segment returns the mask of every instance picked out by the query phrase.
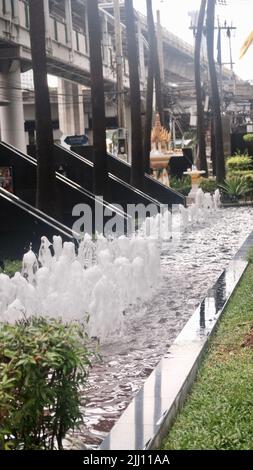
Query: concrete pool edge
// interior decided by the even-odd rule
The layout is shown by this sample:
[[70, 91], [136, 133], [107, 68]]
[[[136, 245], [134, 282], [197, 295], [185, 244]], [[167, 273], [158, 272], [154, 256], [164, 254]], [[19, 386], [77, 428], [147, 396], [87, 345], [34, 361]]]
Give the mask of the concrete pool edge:
[[181, 408], [187, 396], [196, 377], [210, 338], [215, 331], [221, 316], [230, 298], [237, 286], [248, 264], [245, 258], [249, 248], [253, 245], [253, 231], [247, 238], [228, 266], [223, 272], [217, 281], [209, 290], [205, 298], [201, 303], [167, 352], [124, 412], [100, 446], [99, 450], [133, 450], [156, 449], [160, 447], [163, 438], [169, 431], [178, 412]]

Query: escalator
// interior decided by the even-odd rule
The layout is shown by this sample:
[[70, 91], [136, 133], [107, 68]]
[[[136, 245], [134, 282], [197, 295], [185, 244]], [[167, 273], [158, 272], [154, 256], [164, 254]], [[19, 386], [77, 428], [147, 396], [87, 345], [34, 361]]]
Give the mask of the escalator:
[[[57, 168], [62, 168], [70, 179], [74, 181], [84, 188], [92, 192], [93, 178], [93, 163], [84, 157], [59, 145], [55, 145], [54, 153], [55, 161]], [[150, 204], [154, 204], [159, 211], [160, 205], [158, 200], [135, 188], [112, 173], [109, 173], [108, 183], [108, 199], [110, 203], [115, 203], [120, 204], [125, 211], [127, 210], [127, 204], [144, 204], [146, 207]]]
[[[114, 205], [95, 197], [93, 193], [76, 182], [57, 172], [56, 175], [56, 189], [55, 200], [51, 202], [55, 207], [55, 212], [59, 221], [71, 229], [76, 219], [72, 216], [73, 208], [81, 204], [90, 207], [92, 214], [92, 234], [96, 229], [95, 225], [96, 221], [94, 216], [95, 210], [99, 208], [103, 215], [103, 225], [114, 215], [122, 219], [125, 231], [130, 218], [124, 211]], [[0, 167], [8, 167], [12, 169], [14, 194], [22, 200], [34, 207], [36, 198], [36, 171], [37, 164], [36, 159], [21, 152], [9, 144], [0, 141]]]
[[[181, 204], [185, 205], [185, 198], [183, 195], [172, 189], [167, 187], [149, 175], [145, 173], [144, 182], [144, 187], [143, 192], [150, 197], [160, 202], [158, 204], [164, 204], [170, 207], [174, 204]], [[110, 174], [114, 176], [128, 184], [130, 184], [131, 172], [131, 165], [118, 158], [113, 155], [108, 153], [107, 155], [108, 167]], [[70, 148], [74, 153], [78, 154], [91, 162], [93, 161], [93, 151], [92, 147], [86, 146], [78, 146]]]
[[40, 244], [41, 237], [45, 236], [51, 240], [54, 235], [58, 235], [62, 237], [63, 241], [74, 241], [78, 237], [77, 233], [72, 232], [72, 230], [51, 217], [32, 206], [4, 189], [0, 187], [0, 212], [1, 216], [0, 241], [0, 261], [4, 262], [7, 259], [21, 259], [23, 255], [32, 246], [33, 251], [38, 252]]

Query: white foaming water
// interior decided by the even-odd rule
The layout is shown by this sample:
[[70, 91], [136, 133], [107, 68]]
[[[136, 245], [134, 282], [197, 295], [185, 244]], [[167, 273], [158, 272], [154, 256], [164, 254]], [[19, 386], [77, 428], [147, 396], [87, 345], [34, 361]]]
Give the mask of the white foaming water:
[[159, 287], [161, 245], [161, 241], [175, 237], [193, 224], [205, 221], [208, 214], [220, 205], [218, 192], [214, 197], [205, 194], [199, 189], [196, 204], [187, 209], [182, 206], [177, 206], [177, 210], [171, 214], [168, 210], [152, 218], [148, 218], [138, 234], [129, 238], [122, 236], [112, 240], [99, 236], [95, 242], [87, 234], [80, 244], [77, 253], [74, 244], [70, 242], [62, 243], [61, 237], [53, 237], [52, 245], [46, 237], [42, 237], [38, 260], [32, 250], [25, 254], [23, 260], [22, 273], [16, 273], [13, 279], [4, 274], [0, 274], [0, 321], [14, 322], [25, 317], [36, 316], [44, 316], [50, 318], [60, 318], [64, 321], [76, 321], [85, 322], [89, 316], [88, 332], [91, 337], [99, 337], [102, 342], [108, 337], [121, 334], [124, 330], [124, 311], [127, 307], [140, 301], [144, 301], [153, 296], [155, 287]]
[[80, 244], [77, 255], [74, 243], [68, 242], [62, 244], [61, 237], [54, 237], [52, 245], [46, 237], [42, 237], [39, 253], [39, 266], [36, 256], [31, 250], [24, 255], [22, 273], [16, 273], [12, 279], [2, 273], [0, 277], [0, 321], [14, 322], [30, 315], [61, 318], [65, 321], [77, 320], [83, 322], [89, 314], [90, 318], [88, 325], [89, 335], [99, 337], [102, 341], [108, 335], [118, 334], [122, 331], [123, 315], [124, 309], [138, 299], [147, 299], [152, 293], [152, 286], [157, 285], [160, 272], [160, 255], [159, 242], [148, 239], [142, 239], [137, 236], [131, 239], [123, 237], [110, 241], [101, 236], [96, 243], [87, 235]]
[[146, 219], [141, 228], [140, 231], [141, 236], [145, 238], [147, 237], [153, 239], [169, 240], [178, 237], [178, 234], [182, 234], [186, 230], [190, 228], [195, 224], [205, 223], [208, 219], [210, 223], [210, 216], [220, 208], [221, 204], [221, 199], [219, 190], [215, 191], [214, 196], [208, 193], [204, 193], [202, 189], [197, 190], [195, 203], [187, 208], [182, 205], [175, 205], [172, 210], [172, 213], [166, 209], [163, 213]]

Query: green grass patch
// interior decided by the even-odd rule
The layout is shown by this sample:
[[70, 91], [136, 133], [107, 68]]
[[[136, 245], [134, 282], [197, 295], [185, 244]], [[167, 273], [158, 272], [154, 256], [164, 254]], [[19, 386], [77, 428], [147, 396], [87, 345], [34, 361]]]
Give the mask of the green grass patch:
[[253, 426], [252, 422], [253, 410], [253, 279], [253, 250], [249, 255], [250, 263], [240, 284], [227, 307], [218, 329], [209, 346], [208, 351], [192, 390], [172, 429], [163, 444], [163, 449], [172, 450], [253, 450]]

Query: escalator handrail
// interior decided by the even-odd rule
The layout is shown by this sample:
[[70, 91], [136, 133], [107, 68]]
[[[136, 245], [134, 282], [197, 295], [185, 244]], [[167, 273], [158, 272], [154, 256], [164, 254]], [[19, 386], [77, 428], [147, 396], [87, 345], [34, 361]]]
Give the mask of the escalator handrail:
[[[77, 190], [82, 193], [91, 200], [94, 201], [95, 198], [93, 193], [89, 191], [63, 175], [56, 171], [56, 175], [57, 179], [63, 182], [68, 184], [68, 186], [72, 186], [72, 188]], [[33, 157], [29, 155], [25, 154], [14, 147], [10, 144], [2, 141], [0, 141], [0, 147], [2, 146], [10, 150], [20, 156], [20, 155], [30, 163], [34, 165], [35, 166], [37, 166], [37, 160]], [[99, 198], [98, 198], [96, 203], [97, 203], [111, 209], [117, 214], [121, 216], [125, 219], [129, 219], [131, 217], [130, 216], [126, 214], [126, 213], [105, 200], [103, 200], [103, 205]]]
[[55, 219], [49, 216], [43, 212], [19, 198], [13, 194], [0, 187], [0, 197], [2, 197], [23, 210], [29, 213], [33, 216], [42, 221], [63, 234], [69, 238], [78, 237], [80, 236], [68, 227], [64, 225]]
[[[144, 192], [134, 187], [128, 183], [122, 180], [118, 177], [110, 172], [108, 172], [109, 177], [115, 181], [121, 184], [131, 190], [137, 193], [137, 194], [150, 200], [150, 203], [156, 204], [157, 206], [161, 206], [160, 205], [159, 201], [152, 197], [148, 195]], [[93, 162], [92, 162], [84, 157], [76, 153], [71, 150], [67, 149], [62, 146], [58, 144], [54, 144], [58, 147], [63, 151], [70, 154], [73, 157], [93, 168], [94, 166]]]
[[[183, 199], [185, 199], [185, 197], [177, 191], [172, 188], [165, 186], [164, 184], [157, 180], [151, 175], [147, 173], [145, 173], [145, 178], [146, 178], [150, 179], [156, 183], [157, 183], [163, 188], [169, 192], [170, 192], [182, 198]], [[130, 168], [131, 168], [131, 165], [123, 160], [120, 159], [111, 153], [109, 152], [107, 152], [108, 156], [111, 157], [116, 160], [116, 161], [121, 163]]]

